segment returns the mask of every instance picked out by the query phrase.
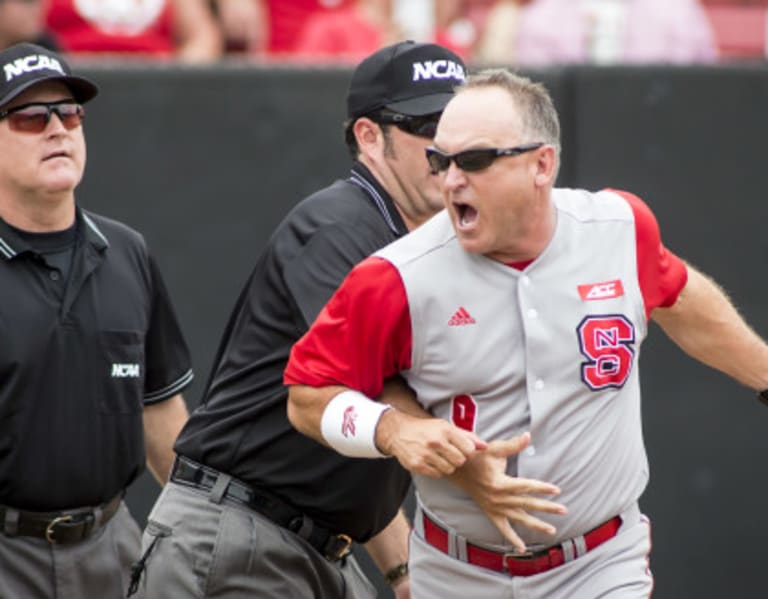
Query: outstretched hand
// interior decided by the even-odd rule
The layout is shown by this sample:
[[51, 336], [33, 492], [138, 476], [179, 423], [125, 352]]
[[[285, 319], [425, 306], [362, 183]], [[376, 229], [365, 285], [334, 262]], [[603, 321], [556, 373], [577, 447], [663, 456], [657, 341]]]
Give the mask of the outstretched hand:
[[465, 491], [477, 504], [507, 540], [521, 553], [526, 551], [526, 546], [511, 524], [517, 524], [545, 534], [554, 535], [556, 530], [553, 526], [532, 515], [531, 511], [555, 514], [567, 514], [565, 506], [535, 495], [560, 495], [560, 489], [553, 484], [531, 479], [513, 477], [506, 474], [507, 459], [525, 449], [530, 444], [530, 433], [526, 433], [506, 440], [496, 440], [488, 443], [485, 451], [477, 451], [467, 455], [466, 462], [450, 476], [450, 480]]

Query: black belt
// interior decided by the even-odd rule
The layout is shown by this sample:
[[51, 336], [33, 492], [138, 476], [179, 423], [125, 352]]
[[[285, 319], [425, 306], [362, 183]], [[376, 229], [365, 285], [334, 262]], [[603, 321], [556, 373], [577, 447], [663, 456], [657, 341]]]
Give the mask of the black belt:
[[[303, 538], [328, 560], [337, 561], [349, 553], [352, 540], [348, 535], [330, 532], [329, 530], [319, 526], [303, 513], [271, 493], [261, 489], [256, 489], [232, 477], [223, 493], [222, 497], [250, 508], [282, 527], [287, 529]], [[211, 491], [222, 473], [179, 455], [175, 461], [170, 478], [173, 482], [202, 490]]]
[[45, 539], [52, 544], [71, 544], [84, 540], [99, 528], [107, 523], [117, 512], [124, 493], [120, 493], [110, 501], [96, 508], [88, 508], [65, 511], [49, 512], [40, 512], [24, 511], [6, 506], [0, 506], [0, 531], [7, 536], [27, 536]]

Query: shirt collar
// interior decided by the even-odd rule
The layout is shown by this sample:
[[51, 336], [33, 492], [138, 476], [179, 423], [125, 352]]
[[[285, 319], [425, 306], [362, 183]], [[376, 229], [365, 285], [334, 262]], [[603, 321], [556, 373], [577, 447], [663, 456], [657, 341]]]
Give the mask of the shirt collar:
[[390, 195], [381, 185], [366, 166], [357, 160], [351, 170], [349, 181], [363, 189], [379, 211], [390, 229], [398, 237], [405, 235], [408, 230]]
[[[106, 237], [101, 231], [88, 213], [76, 207], [76, 218], [78, 234], [78, 239], [83, 239], [96, 250], [101, 251], [108, 247], [109, 243]], [[22, 254], [33, 251], [29, 244], [24, 240], [0, 217], [0, 258], [10, 260]]]

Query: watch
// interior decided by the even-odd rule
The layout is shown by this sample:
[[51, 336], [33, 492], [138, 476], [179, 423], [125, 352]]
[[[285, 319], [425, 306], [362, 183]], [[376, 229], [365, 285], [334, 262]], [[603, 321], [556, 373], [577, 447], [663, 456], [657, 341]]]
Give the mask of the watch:
[[386, 572], [384, 575], [386, 582], [391, 586], [393, 585], [401, 579], [408, 575], [408, 563], [401, 563]]

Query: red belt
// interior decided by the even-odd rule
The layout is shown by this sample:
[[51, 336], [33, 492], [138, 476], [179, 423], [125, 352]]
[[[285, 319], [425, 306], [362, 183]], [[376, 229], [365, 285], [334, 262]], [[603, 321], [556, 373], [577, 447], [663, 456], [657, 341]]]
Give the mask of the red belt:
[[[468, 542], [466, 549], [468, 563], [515, 576], [528, 576], [547, 571], [561, 565], [566, 561], [563, 549], [561, 545], [522, 555], [494, 551], [479, 547]], [[617, 516], [586, 533], [583, 538], [586, 546], [586, 551], [590, 551], [616, 535], [622, 522], [621, 517]], [[423, 519], [425, 540], [434, 547], [449, 554], [449, 533], [423, 513]]]

